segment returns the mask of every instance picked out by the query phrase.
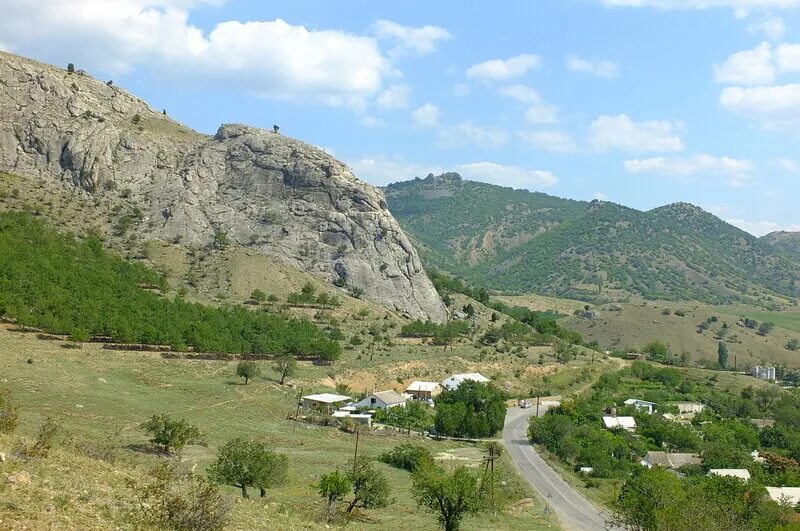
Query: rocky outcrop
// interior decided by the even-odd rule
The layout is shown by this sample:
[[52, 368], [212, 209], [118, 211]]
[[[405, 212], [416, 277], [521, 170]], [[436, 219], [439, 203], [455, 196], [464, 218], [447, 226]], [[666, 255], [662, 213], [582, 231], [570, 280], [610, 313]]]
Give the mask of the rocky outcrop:
[[118, 88], [79, 72], [73, 73], [0, 52], [0, 170], [76, 187], [96, 196], [122, 196], [142, 214], [135, 230], [143, 238], [179, 241], [187, 245], [205, 246], [222, 239], [256, 249], [288, 264], [359, 291], [367, 298], [417, 318], [444, 321], [446, 311], [424, 270], [417, 253], [389, 211], [382, 191], [357, 179], [344, 164], [315, 147], [273, 132], [236, 124], [222, 125], [214, 137], [198, 134], [148, 107], [144, 102]]

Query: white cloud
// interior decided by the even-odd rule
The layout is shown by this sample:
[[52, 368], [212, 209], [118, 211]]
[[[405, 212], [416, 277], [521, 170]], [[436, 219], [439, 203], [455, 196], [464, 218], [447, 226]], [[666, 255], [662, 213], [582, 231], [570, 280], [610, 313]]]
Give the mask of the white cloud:
[[598, 200], [601, 201], [608, 201], [609, 198], [608, 195], [602, 192], [596, 192], [593, 196], [593, 198]]
[[405, 85], [399, 85], [395, 84], [390, 86], [385, 90], [379, 94], [377, 101], [380, 106], [389, 109], [406, 109], [409, 105], [408, 101], [411, 92], [411, 88]]
[[506, 59], [496, 59], [476, 64], [468, 68], [466, 72], [467, 77], [472, 79], [502, 81], [521, 76], [525, 74], [539, 65], [541, 60], [538, 56], [530, 54], [524, 54]]
[[4, 0], [0, 20], [0, 34], [5, 42], [17, 52], [60, 64], [72, 61], [79, 68], [110, 73], [129, 71], [139, 66], [147, 66], [166, 78], [186, 83], [200, 83], [228, 88], [239, 87], [248, 92], [276, 99], [314, 101], [334, 105], [359, 105], [375, 96], [381, 89], [385, 79], [395, 74], [387, 57], [381, 52], [375, 39], [336, 30], [317, 30], [290, 24], [281, 19], [243, 22], [233, 20], [219, 23], [207, 32], [189, 23], [189, 13], [199, 2], [162, 0], [42, 0], [32, 9], [28, 3]]
[[383, 127], [386, 125], [385, 121], [375, 116], [369, 115], [364, 115], [359, 117], [359, 121], [363, 126], [372, 128]]
[[783, 44], [778, 46], [775, 52], [775, 60], [778, 67], [782, 72], [795, 72], [800, 71], [800, 44]]
[[723, 90], [720, 96], [720, 101], [724, 108], [735, 114], [748, 118], [758, 120], [766, 129], [800, 131], [800, 84], [788, 84], [790, 85], [755, 87], [728, 87]]
[[618, 70], [615, 63], [607, 60], [592, 61], [573, 56], [566, 58], [566, 66], [568, 70], [575, 72], [581, 72], [588, 73], [601, 78], [610, 79], [616, 78], [618, 74]]
[[771, 161], [771, 165], [784, 171], [790, 173], [800, 173], [800, 165], [795, 160], [787, 158], [782, 158]]
[[642, 152], [651, 151], [682, 151], [684, 147], [681, 139], [677, 132], [681, 125], [666, 121], [655, 121], [635, 122], [624, 113], [617, 116], [602, 115], [591, 123], [589, 135], [589, 144], [598, 151], [606, 151], [614, 149]]
[[728, 157], [718, 157], [706, 154], [701, 154], [686, 158], [670, 158], [660, 157], [654, 158], [625, 160], [623, 165], [627, 172], [635, 174], [648, 173], [667, 176], [690, 177], [700, 174], [704, 176], [711, 175], [720, 175], [728, 178], [728, 185], [735, 187], [741, 187], [746, 185], [751, 178], [751, 173], [754, 169], [753, 163], [746, 159], [736, 159]]
[[444, 28], [430, 25], [419, 27], [404, 26], [387, 20], [378, 20], [375, 24], [375, 32], [378, 37], [384, 39], [393, 39], [398, 45], [391, 51], [395, 55], [411, 52], [420, 55], [426, 55], [435, 51], [439, 42], [451, 39], [452, 35]]
[[763, 42], [751, 50], [741, 51], [729, 56], [721, 66], [715, 66], [715, 80], [719, 83], [746, 85], [760, 85], [773, 83], [776, 73], [776, 68], [772, 60], [772, 48], [768, 42]]
[[499, 94], [523, 103], [530, 104], [526, 112], [526, 117], [529, 122], [536, 124], [550, 124], [558, 122], [558, 106], [546, 104], [535, 88], [525, 85], [518, 84], [503, 86], [498, 89]]
[[550, 172], [491, 162], [481, 162], [458, 164], [450, 168], [446, 169], [441, 166], [408, 161], [403, 158], [377, 157], [367, 157], [351, 161], [349, 165], [356, 176], [373, 184], [384, 185], [394, 182], [406, 180], [416, 177], [424, 177], [431, 173], [436, 175], [449, 171], [457, 172], [467, 179], [518, 188], [533, 189], [555, 185], [558, 181], [557, 177]]
[[736, 10], [738, 16], [744, 15], [750, 10], [786, 9], [800, 6], [800, 0], [601, 0], [604, 5], [611, 7], [651, 7], [665, 9], [688, 9], [729, 8]]
[[751, 33], [763, 33], [770, 41], [779, 41], [784, 37], [786, 29], [783, 19], [779, 17], [769, 16], [761, 20], [750, 24], [747, 29]]
[[465, 121], [456, 125], [443, 128], [439, 131], [439, 137], [441, 144], [445, 147], [460, 147], [468, 145], [474, 145], [481, 148], [499, 148], [506, 144], [508, 136], [504, 131], [496, 128], [479, 126], [470, 121]]
[[735, 226], [755, 236], [760, 237], [775, 231], [800, 231], [800, 225], [784, 226], [774, 222], [765, 220], [755, 221], [750, 221], [739, 218], [729, 218], [724, 220], [730, 224]]
[[457, 170], [463, 177], [499, 185], [527, 189], [533, 189], [555, 185], [558, 181], [557, 177], [550, 172], [541, 170], [531, 170], [511, 165], [506, 165], [489, 162], [479, 162], [477, 163], [464, 164], [457, 166]]
[[571, 136], [566, 132], [554, 130], [556, 131], [520, 131], [519, 137], [528, 144], [533, 147], [540, 150], [557, 153], [570, 153], [575, 152], [577, 148]]
[[440, 112], [437, 106], [430, 103], [426, 103], [412, 112], [412, 118], [415, 124], [420, 127], [434, 127], [439, 124]]

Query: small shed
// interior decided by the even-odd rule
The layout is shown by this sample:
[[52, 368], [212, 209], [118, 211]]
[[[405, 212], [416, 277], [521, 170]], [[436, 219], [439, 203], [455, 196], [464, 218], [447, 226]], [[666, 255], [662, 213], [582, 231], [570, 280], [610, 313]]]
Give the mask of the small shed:
[[782, 505], [787, 505], [793, 507], [797, 506], [800, 501], [800, 487], [766, 487], [769, 497], [774, 501]]
[[441, 385], [437, 382], [413, 381], [405, 390], [406, 393], [413, 396], [415, 400], [422, 400], [424, 401], [431, 400], [440, 394], [443, 390]]
[[310, 410], [314, 409], [319, 410], [330, 411], [341, 405], [351, 401], [352, 397], [330, 393], [321, 393], [303, 396], [301, 399], [303, 408]]
[[746, 482], [750, 480], [750, 472], [746, 469], [710, 469], [707, 475], [713, 475], [729, 477], [734, 477], [742, 480]]
[[360, 401], [357, 402], [351, 405], [356, 408], [371, 408], [384, 409], [394, 407], [404, 407], [406, 402], [405, 398], [394, 390], [385, 390], [387, 391], [376, 392], [369, 395]]
[[638, 410], [647, 412], [647, 414], [652, 414], [655, 410], [656, 403], [634, 398], [629, 399], [625, 400], [624, 404], [627, 406], [633, 406]]
[[707, 407], [703, 404], [695, 402], [679, 402], [675, 404], [678, 409], [680, 415], [688, 415], [699, 414]]
[[693, 465], [699, 465], [703, 462], [699, 455], [691, 453], [671, 453], [660, 451], [649, 451], [646, 455], [640, 462], [644, 467], [651, 468], [658, 466], [669, 469], [676, 470], [684, 466]]
[[617, 429], [621, 428], [626, 430], [632, 432], [636, 430], [636, 423], [634, 418], [629, 416], [615, 417], [617, 416], [603, 416], [603, 423], [607, 429]]

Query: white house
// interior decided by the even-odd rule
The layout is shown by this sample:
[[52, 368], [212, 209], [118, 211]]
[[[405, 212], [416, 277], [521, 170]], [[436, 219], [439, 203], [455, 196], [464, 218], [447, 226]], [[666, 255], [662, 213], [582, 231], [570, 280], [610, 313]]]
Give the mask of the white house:
[[612, 416], [603, 416], [603, 423], [607, 429], [614, 429], [621, 428], [626, 430], [632, 432], [636, 430], [636, 423], [633, 417], [627, 416], [618, 417]]
[[359, 408], [382, 409], [393, 407], [405, 407], [406, 399], [398, 393], [393, 390], [387, 390], [370, 394], [360, 401], [351, 404], [352, 407]]
[[413, 396], [417, 400], [431, 400], [437, 396], [442, 392], [442, 386], [437, 382], [413, 381], [405, 390], [406, 393]]
[[634, 406], [637, 410], [641, 411], [645, 411], [649, 414], [652, 414], [655, 410], [655, 403], [639, 399], [631, 398], [624, 401], [625, 406]]
[[349, 402], [352, 398], [348, 396], [340, 395], [329, 393], [322, 393], [318, 394], [312, 394], [301, 397], [302, 405], [306, 409], [324, 409], [329, 411], [339, 405]]
[[481, 383], [489, 383], [491, 380], [479, 373], [464, 373], [462, 374], [455, 374], [442, 381], [441, 384], [446, 390], [454, 390], [458, 388], [460, 384], [466, 381], [471, 381]]
[[699, 414], [705, 409], [705, 405], [700, 403], [692, 402], [679, 402], [675, 404], [678, 409], [680, 415], [688, 415]]
[[707, 475], [715, 475], [729, 477], [734, 477], [742, 480], [746, 482], [750, 480], [750, 472], [746, 469], [710, 469]]
[[657, 466], [676, 470], [683, 466], [692, 465], [698, 465], [702, 464], [702, 460], [698, 454], [688, 453], [671, 453], [660, 451], [649, 451], [643, 459], [641, 459], [640, 464], [648, 468], [652, 468]]
[[783, 505], [796, 506], [800, 503], [800, 487], [766, 487], [769, 497], [776, 502]]
[[336, 420], [341, 421], [346, 418], [351, 418], [354, 422], [370, 427], [372, 426], [372, 414], [361, 414], [353, 413], [349, 411], [340, 410], [333, 413], [332, 415]]

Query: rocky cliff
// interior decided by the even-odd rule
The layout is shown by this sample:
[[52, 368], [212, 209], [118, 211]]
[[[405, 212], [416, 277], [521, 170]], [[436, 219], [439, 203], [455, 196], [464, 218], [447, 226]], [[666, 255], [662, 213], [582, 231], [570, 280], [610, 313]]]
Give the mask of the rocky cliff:
[[82, 189], [96, 197], [122, 197], [140, 213], [134, 229], [141, 238], [178, 241], [191, 246], [205, 246], [224, 240], [248, 247], [362, 293], [364, 297], [415, 317], [443, 321], [446, 311], [425, 272], [414, 248], [388, 209], [382, 191], [357, 179], [345, 165], [318, 148], [273, 132], [236, 124], [222, 125], [213, 137], [198, 134], [150, 108], [142, 101], [120, 89], [79, 71], [73, 73], [0, 52], [0, 170]]

